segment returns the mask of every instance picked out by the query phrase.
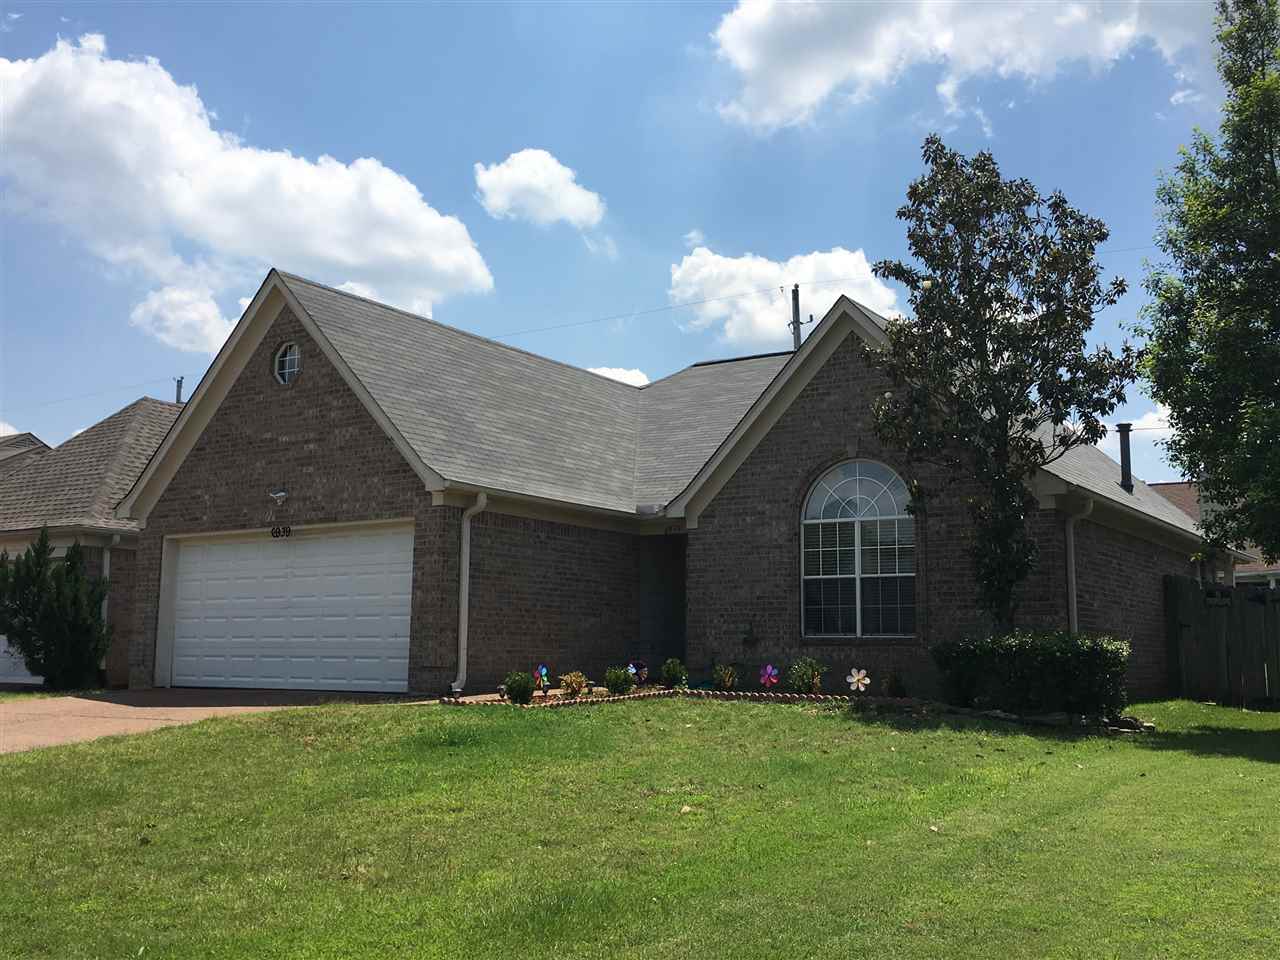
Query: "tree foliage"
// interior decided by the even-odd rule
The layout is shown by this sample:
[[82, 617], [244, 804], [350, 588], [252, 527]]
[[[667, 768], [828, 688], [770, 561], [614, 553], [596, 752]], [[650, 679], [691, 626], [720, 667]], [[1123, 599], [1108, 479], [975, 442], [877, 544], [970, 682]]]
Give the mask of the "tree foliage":
[[[977, 530], [973, 550], [981, 602], [999, 627], [1013, 624], [1016, 588], [1035, 563], [1036, 546], [1026, 527], [1037, 502], [1025, 484], [1035, 471], [1079, 445], [1097, 442], [1105, 433], [1103, 418], [1124, 400], [1124, 388], [1135, 376], [1136, 356], [1131, 346], [1087, 348], [1086, 337], [1099, 310], [1115, 304], [1126, 288], [1122, 278], [1104, 283], [1094, 251], [1109, 236], [1105, 224], [1074, 209], [1060, 192], [1044, 195], [1027, 179], [1004, 180], [992, 155], [983, 151], [970, 158], [948, 149], [936, 135], [922, 146], [926, 173], [908, 186], [907, 203], [898, 210], [915, 264], [882, 260], [874, 271], [907, 286], [913, 317], [889, 321], [887, 346], [870, 350], [870, 358], [887, 372], [896, 388], [873, 402], [877, 433], [885, 443], [905, 451], [909, 459], [940, 465], [947, 481], [976, 480], [969, 507]], [[919, 487], [918, 502], [937, 491]]]
[[1168, 407], [1173, 434], [1167, 445], [1171, 461], [1200, 486], [1206, 533], [1215, 544], [1256, 542], [1270, 559], [1280, 558], [1280, 19], [1276, 0], [1235, 0], [1218, 5], [1218, 69], [1227, 90], [1218, 142], [1198, 129], [1175, 169], [1157, 188], [1162, 215], [1157, 241], [1165, 260], [1150, 269], [1145, 283], [1153, 301], [1144, 313], [1148, 344], [1143, 365], [1154, 399]]
[[12, 559], [0, 551], [0, 633], [6, 636], [9, 646], [21, 656], [29, 673], [43, 677], [46, 686], [56, 689], [78, 689], [97, 685], [98, 666], [107, 649], [111, 634], [102, 617], [102, 606], [109, 586], [105, 579], [88, 577], [83, 551], [78, 542], [68, 548], [63, 559], [54, 558], [47, 530], [42, 529], [36, 541], [22, 554]]

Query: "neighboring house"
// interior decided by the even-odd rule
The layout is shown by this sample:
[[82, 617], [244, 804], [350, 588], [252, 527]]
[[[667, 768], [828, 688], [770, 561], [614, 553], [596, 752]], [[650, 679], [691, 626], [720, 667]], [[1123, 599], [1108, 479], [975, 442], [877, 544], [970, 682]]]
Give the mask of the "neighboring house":
[[[116, 516], [138, 522], [138, 621], [130, 657], [130, 684], [442, 691], [492, 689], [506, 671], [542, 663], [599, 677], [607, 665], [679, 655], [703, 675], [714, 660], [749, 662], [814, 653], [842, 674], [849, 665], [899, 673], [912, 693], [934, 684], [927, 643], [980, 625], [962, 477], [950, 478], [922, 517], [906, 514], [908, 463], [875, 439], [868, 400], [888, 388], [884, 377], [861, 360], [857, 340], [883, 341], [882, 319], [842, 296], [798, 351], [697, 364], [639, 389], [273, 269]], [[1039, 564], [1021, 591], [1020, 622], [1116, 633], [1133, 639], [1130, 685], [1140, 693], [1167, 687], [1161, 576], [1192, 571], [1189, 557], [1203, 546], [1192, 519], [1138, 481], [1123, 488], [1119, 467], [1096, 448], [1084, 446], [1037, 475]]]
[[[1234, 571], [1236, 584], [1255, 584], [1280, 590], [1280, 563], [1267, 564], [1262, 557], [1260, 549], [1251, 543], [1244, 546], [1244, 552], [1252, 555], [1248, 561], [1237, 564]], [[1198, 485], [1192, 481], [1154, 483], [1150, 486], [1199, 522], [1201, 518], [1201, 506]]]
[[15, 471], [35, 457], [48, 450], [48, 446], [32, 433], [25, 432], [0, 436], [0, 478]]
[[[115, 517], [114, 507], [130, 489], [181, 410], [180, 405], [144, 397], [29, 461], [17, 470], [0, 479], [0, 547], [12, 556], [23, 552], [45, 526], [49, 529], [50, 539], [59, 555], [76, 540], [83, 546], [90, 574], [106, 576], [112, 584], [106, 602], [106, 616], [114, 635], [105, 663], [107, 683], [120, 686], [128, 682], [128, 654], [134, 622], [134, 561], [138, 524]], [[5, 647], [0, 637], [0, 683], [35, 683], [41, 678], [30, 676], [20, 659]]]

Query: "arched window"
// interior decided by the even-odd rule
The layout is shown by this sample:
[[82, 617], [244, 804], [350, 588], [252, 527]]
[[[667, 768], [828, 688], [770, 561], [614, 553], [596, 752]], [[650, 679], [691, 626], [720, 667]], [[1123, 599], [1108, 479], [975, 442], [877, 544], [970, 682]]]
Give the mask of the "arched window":
[[905, 482], [886, 466], [869, 460], [850, 460], [833, 467], [817, 480], [806, 499], [802, 520], [802, 547], [803, 629], [805, 636], [849, 636], [910, 635], [915, 633], [915, 551], [914, 520], [906, 513], [910, 498]]

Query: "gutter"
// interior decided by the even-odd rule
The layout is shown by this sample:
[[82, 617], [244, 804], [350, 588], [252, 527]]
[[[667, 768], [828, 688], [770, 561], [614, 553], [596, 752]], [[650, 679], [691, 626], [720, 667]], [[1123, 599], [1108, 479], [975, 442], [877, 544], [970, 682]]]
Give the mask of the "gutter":
[[458, 669], [456, 677], [450, 689], [454, 695], [460, 695], [465, 687], [467, 676], [467, 659], [468, 637], [471, 521], [472, 517], [484, 510], [488, 501], [487, 494], [482, 491], [477, 493], [475, 503], [463, 510], [461, 521], [461, 532], [459, 581], [458, 640]]
[[1081, 508], [1067, 515], [1065, 523], [1065, 541], [1068, 605], [1068, 619], [1069, 633], [1079, 633], [1077, 591], [1075, 540], [1074, 532], [1076, 521], [1087, 517], [1093, 512], [1094, 502], [1093, 498], [1087, 498]]

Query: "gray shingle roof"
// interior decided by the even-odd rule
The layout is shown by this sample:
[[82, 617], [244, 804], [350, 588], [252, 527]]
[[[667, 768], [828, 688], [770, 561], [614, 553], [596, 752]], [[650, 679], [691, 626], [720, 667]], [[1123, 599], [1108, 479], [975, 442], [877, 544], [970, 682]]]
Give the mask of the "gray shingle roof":
[[636, 496], [638, 505], [665, 505], [683, 491], [793, 354], [787, 352], [691, 366], [643, 388], [638, 426], [636, 469]]
[[1135, 476], [1133, 493], [1126, 493], [1120, 485], [1121, 467], [1105, 453], [1096, 447], [1087, 445], [1074, 448], [1058, 460], [1044, 468], [1048, 473], [1101, 497], [1132, 508], [1192, 534], [1200, 535], [1195, 520]]
[[[640, 389], [292, 275], [280, 272], [281, 279], [426, 465], [453, 482], [629, 513], [668, 503], [682, 492], [791, 358], [790, 352], [693, 365]], [[1139, 480], [1129, 495], [1119, 486], [1120, 466], [1096, 447], [1077, 447], [1045, 470], [1100, 497], [1127, 505], [1175, 527], [1196, 534], [1195, 521]], [[867, 310], [874, 323], [884, 321]]]
[[143, 397], [42, 455], [31, 459], [11, 474], [0, 479], [0, 530], [28, 530], [45, 526], [130, 531], [138, 529], [135, 521], [116, 519], [112, 510], [131, 488], [180, 412], [181, 405]]

